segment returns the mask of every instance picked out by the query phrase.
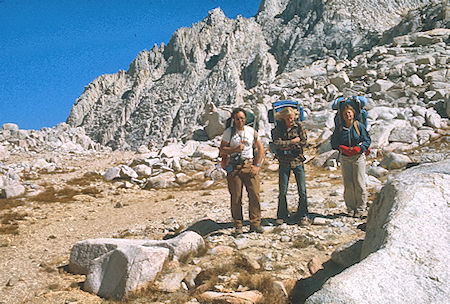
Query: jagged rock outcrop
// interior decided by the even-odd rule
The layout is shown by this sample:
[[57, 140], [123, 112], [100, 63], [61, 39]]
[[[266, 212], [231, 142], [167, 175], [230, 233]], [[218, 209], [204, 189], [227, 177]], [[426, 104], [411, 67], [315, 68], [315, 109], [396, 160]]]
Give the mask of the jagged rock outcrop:
[[312, 64], [315, 60], [332, 56], [342, 59], [354, 56], [378, 44], [380, 34], [389, 29], [402, 20], [402, 15], [405, 11], [430, 2], [426, 0], [372, 0], [368, 1], [362, 0], [319, 1], [313, 0], [294, 0], [288, 1], [266, 0], [261, 3], [260, 9], [256, 17], [258, 22], [262, 27], [268, 43], [280, 66], [279, 72], [287, 72], [295, 70], [300, 67]]
[[27, 130], [19, 129], [17, 125], [12, 123], [6, 123], [1, 126], [0, 131], [0, 160], [8, 158], [9, 153], [34, 151], [35, 152], [55, 151], [64, 152], [81, 153], [86, 152], [110, 150], [111, 149], [94, 142], [91, 138], [87, 136], [84, 129], [80, 127], [71, 127], [65, 123], [61, 123], [52, 128], [45, 127], [40, 130]]
[[131, 64], [128, 72], [120, 72], [114, 75], [101, 76], [88, 86], [83, 94], [77, 101], [67, 121], [71, 125], [85, 127], [90, 136], [101, 143], [109, 145], [115, 148], [122, 147], [136, 146], [149, 141], [160, 145], [161, 140], [170, 137], [179, 137], [193, 133], [199, 124], [206, 104], [212, 103], [217, 105], [243, 103], [244, 90], [254, 86], [260, 81], [274, 78], [277, 65], [266, 44], [260, 28], [253, 19], [238, 18], [234, 20], [226, 18], [220, 9], [215, 9], [202, 21], [189, 28], [182, 28], [176, 31], [167, 46], [155, 47], [149, 52], [144, 50]]
[[[386, 70], [372, 72], [370, 61], [391, 55], [382, 50], [368, 60], [349, 62], [343, 59], [352, 58], [382, 41], [402, 45], [402, 39], [394, 39], [396, 35], [402, 35], [408, 30], [413, 31], [426, 30], [447, 25], [446, 2], [421, 0], [387, 1], [324, 1], [273, 0], [262, 2], [258, 14], [250, 19], [239, 17], [235, 20], [226, 18], [220, 9], [213, 9], [205, 19], [189, 28], [182, 28], [176, 31], [167, 45], [155, 46], [149, 51], [142, 51], [131, 64], [129, 70], [110, 75], [102, 75], [87, 86], [84, 92], [77, 100], [67, 120], [71, 126], [81, 126], [86, 130], [86, 134], [99, 143], [115, 148], [127, 149], [150, 143], [159, 146], [169, 137], [205, 139], [217, 132], [205, 131], [210, 106], [243, 105], [265, 115], [268, 106], [273, 99], [292, 97], [300, 98], [308, 105], [312, 100], [311, 110], [316, 110], [331, 98], [349, 89], [365, 93], [378, 99], [384, 99], [385, 95], [378, 94], [385, 86]], [[425, 94], [424, 99], [444, 99], [446, 88], [439, 84], [430, 88], [434, 93]], [[411, 73], [407, 83], [419, 87], [423, 75], [418, 74], [419, 79]], [[362, 80], [367, 73], [370, 89], [351, 79], [357, 77]], [[447, 42], [445, 36], [432, 34], [432, 43]], [[346, 67], [352, 69], [354, 74], [333, 75]], [[276, 79], [291, 84], [269, 88]], [[402, 16], [412, 8], [416, 9], [402, 21]], [[416, 8], [428, 3], [427, 8], [422, 10]], [[312, 89], [314, 93], [310, 95], [302, 92]], [[441, 83], [437, 74], [432, 81]], [[262, 95], [264, 85], [270, 90]], [[402, 89], [393, 82], [392, 86], [398, 90]], [[432, 64], [446, 64], [435, 60]]]

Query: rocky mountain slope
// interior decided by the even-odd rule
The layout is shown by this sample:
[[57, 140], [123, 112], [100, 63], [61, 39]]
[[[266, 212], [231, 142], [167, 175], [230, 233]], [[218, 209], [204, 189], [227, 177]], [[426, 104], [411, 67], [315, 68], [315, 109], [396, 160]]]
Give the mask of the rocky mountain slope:
[[[393, 302], [403, 303], [403, 283], [423, 297], [412, 303], [439, 302], [448, 294], [446, 264], [448, 248], [448, 195], [445, 187], [448, 183], [450, 92], [449, 43], [450, 31], [447, 1], [288, 1], [263, 1], [255, 18], [228, 20], [218, 8], [191, 28], [178, 29], [169, 44], [140, 52], [127, 71], [101, 76], [91, 83], [77, 101], [66, 124], [40, 130], [21, 130], [11, 123], [0, 127], [0, 303], [106, 303], [104, 299], [83, 290], [86, 276], [68, 272], [69, 254], [75, 243], [91, 238], [145, 239], [158, 240], [176, 235], [187, 228], [202, 234], [207, 245], [205, 254], [181, 263], [170, 261], [158, 281], [145, 292], [129, 299], [129, 303], [191, 303], [222, 301], [231, 294], [254, 297], [263, 303], [301, 303], [324, 285], [322, 290], [309, 300], [313, 303], [348, 301], [347, 296], [360, 303], [390, 294]], [[277, 164], [268, 151], [261, 173], [261, 191], [265, 234], [246, 233], [241, 237], [233, 236], [229, 210], [229, 199], [223, 170], [217, 167], [220, 137], [232, 106], [242, 105], [257, 113], [262, 138], [267, 143], [271, 129], [266, 116], [272, 101], [289, 98], [300, 101], [305, 109], [308, 138], [306, 169], [308, 201], [313, 217], [313, 224], [303, 228], [293, 221], [276, 228]], [[343, 190], [336, 151], [331, 150], [328, 140], [334, 125], [330, 102], [339, 95], [362, 94], [369, 97], [368, 111], [372, 149], [367, 162], [367, 184], [370, 196], [368, 218], [348, 217], [342, 197]], [[376, 254], [341, 272], [345, 268], [359, 261], [361, 251], [369, 245]], [[290, 209], [294, 211], [297, 199], [295, 185], [290, 184], [288, 195]], [[368, 236], [383, 236], [389, 242], [363, 243], [367, 228]], [[376, 278], [382, 291], [373, 290], [372, 268], [384, 270]], [[388, 250], [398, 251], [402, 259], [392, 259], [393, 254], [381, 255]], [[124, 149], [131, 148], [136, 151], [111, 151], [109, 147]], [[417, 291], [416, 284], [427, 287], [426, 292]], [[418, 164], [422, 165], [395, 176], [407, 168]], [[201, 300], [212, 295], [223, 298]], [[357, 294], [362, 288], [372, 291]]]
[[[205, 116], [212, 106], [235, 105], [244, 105], [255, 110], [258, 103], [267, 107], [273, 99], [286, 97], [303, 99], [302, 94], [290, 94], [284, 89], [267, 96], [254, 97], [254, 91], [278, 79], [288, 78], [291, 74], [325, 59], [334, 60], [341, 66], [348, 66], [348, 61], [379, 44], [392, 43], [394, 37], [408, 33], [448, 27], [448, 9], [446, 1], [409, 0], [405, 1], [327, 1], [274, 0], [262, 1], [258, 14], [250, 19], [239, 17], [235, 20], [226, 18], [220, 9], [215, 9], [203, 20], [189, 28], [181, 28], [175, 32], [167, 46], [163, 44], [141, 52], [131, 64], [129, 70], [99, 77], [86, 87], [85, 91], [77, 100], [67, 120], [68, 124], [75, 127], [81, 126], [91, 138], [100, 143], [116, 149], [136, 148], [149, 142], [160, 145], [168, 138], [186, 138], [208, 139], [212, 136], [201, 132], [207, 123]], [[298, 93], [309, 88], [319, 91], [331, 82], [329, 78], [340, 69], [331, 69], [324, 73], [304, 75], [303, 81], [290, 83]], [[366, 88], [351, 85], [346, 87], [371, 98], [372, 92]], [[321, 95], [314, 102], [325, 105], [333, 96]], [[344, 88], [338, 88], [335, 95], [345, 94]], [[315, 82], [311, 84], [306, 76], [314, 77]]]

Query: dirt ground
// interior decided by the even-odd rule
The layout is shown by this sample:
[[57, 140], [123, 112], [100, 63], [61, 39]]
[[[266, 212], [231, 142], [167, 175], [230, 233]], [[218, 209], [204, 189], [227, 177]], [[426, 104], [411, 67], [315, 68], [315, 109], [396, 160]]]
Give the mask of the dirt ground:
[[[104, 181], [101, 177], [105, 170], [119, 164], [127, 164], [137, 156], [132, 152], [114, 152], [106, 154], [102, 153], [82, 155], [76, 154], [53, 154], [43, 155], [29, 154], [13, 155], [4, 163], [11, 164], [38, 158], [54, 159], [60, 168], [55, 172], [22, 177], [25, 180], [40, 187], [45, 191], [36, 197], [27, 197], [16, 200], [0, 200], [1, 231], [0, 238], [0, 303], [102, 303], [103, 299], [83, 291], [80, 287], [86, 276], [69, 274], [66, 270], [69, 260], [70, 250], [76, 242], [90, 238], [133, 236], [137, 238], [162, 239], [169, 232], [183, 228], [205, 218], [226, 222], [231, 220], [229, 209], [229, 196], [224, 179], [216, 183], [213, 189], [197, 190], [185, 189], [145, 190], [135, 187], [128, 189], [118, 187], [117, 183]], [[319, 196], [327, 194], [340, 184], [339, 172], [335, 172], [336, 178], [330, 180], [329, 173], [306, 166], [308, 196]], [[278, 188], [276, 173], [264, 169], [262, 173], [262, 186], [263, 218], [272, 219], [276, 218], [276, 200]], [[329, 259], [331, 248], [320, 255], [322, 260]], [[299, 264], [306, 264], [313, 254], [309, 252]], [[342, 240], [333, 241], [336, 246], [350, 240], [344, 235]], [[365, 234], [361, 231], [351, 236], [354, 238], [361, 237]], [[10, 209], [15, 204], [19, 206]], [[308, 228], [311, 232], [315, 228]]]

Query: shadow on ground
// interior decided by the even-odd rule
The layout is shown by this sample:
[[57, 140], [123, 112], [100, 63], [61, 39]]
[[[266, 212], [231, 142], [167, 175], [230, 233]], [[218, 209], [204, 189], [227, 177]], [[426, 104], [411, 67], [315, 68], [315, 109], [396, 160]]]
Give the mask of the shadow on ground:
[[317, 291], [321, 289], [323, 285], [329, 278], [335, 276], [341, 272], [346, 268], [343, 266], [341, 266], [335, 263], [330, 260], [323, 264], [324, 269], [320, 270], [316, 273], [310, 277], [297, 281], [292, 291], [290, 299], [290, 303], [295, 304], [300, 304], [304, 303], [307, 298]]

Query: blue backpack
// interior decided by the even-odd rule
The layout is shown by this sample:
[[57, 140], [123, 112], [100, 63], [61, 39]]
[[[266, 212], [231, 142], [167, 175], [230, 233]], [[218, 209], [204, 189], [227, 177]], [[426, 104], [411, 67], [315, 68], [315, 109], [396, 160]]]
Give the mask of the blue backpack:
[[363, 96], [352, 96], [350, 97], [340, 97], [334, 100], [332, 107], [333, 110], [338, 110], [334, 118], [335, 128], [339, 128], [342, 129], [343, 123], [341, 120], [341, 113], [345, 105], [350, 104], [355, 110], [355, 122], [358, 121], [358, 122], [354, 124], [356, 130], [359, 135], [360, 131], [358, 125], [360, 122], [367, 128], [367, 120], [368, 114], [364, 107], [367, 103], [367, 98]]

